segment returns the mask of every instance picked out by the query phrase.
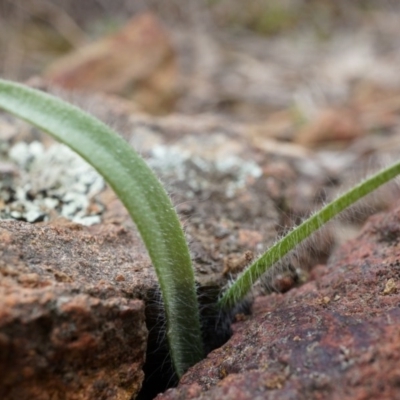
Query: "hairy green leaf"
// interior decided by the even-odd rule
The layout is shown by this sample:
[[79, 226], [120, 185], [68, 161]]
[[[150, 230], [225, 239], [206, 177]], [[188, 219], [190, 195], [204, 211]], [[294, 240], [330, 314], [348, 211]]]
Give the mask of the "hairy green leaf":
[[193, 270], [188, 248], [179, 220], [170, 199], [157, 178], [141, 157], [118, 135], [103, 123], [73, 106], [52, 96], [16, 83], [0, 79], [0, 107], [18, 117], [25, 120], [46, 132], [78, 153], [99, 172], [113, 189], [127, 209], [138, 229], [145, 244], [157, 274], [162, 294], [167, 322], [167, 335], [172, 359], [177, 375], [181, 376], [186, 369], [203, 358], [198, 307]]
[[219, 302], [222, 307], [227, 308], [233, 307], [239, 301], [245, 297], [250, 290], [253, 284], [270, 268], [303, 241], [342, 211], [396, 176], [400, 173], [400, 162], [397, 162], [392, 165], [383, 169], [360, 183], [330, 203], [314, 214], [278, 241], [244, 271], [230, 287], [225, 292]]

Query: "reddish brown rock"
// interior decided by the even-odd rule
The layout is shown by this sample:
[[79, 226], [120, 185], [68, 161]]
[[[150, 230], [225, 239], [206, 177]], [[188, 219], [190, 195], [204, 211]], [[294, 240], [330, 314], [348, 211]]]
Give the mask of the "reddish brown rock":
[[[296, 217], [309, 212], [310, 208], [325, 198], [319, 193], [326, 179], [326, 171], [317, 160], [311, 157], [311, 152], [300, 153], [301, 146], [294, 146], [295, 152], [274, 148], [252, 147], [239, 131], [219, 120], [207, 120], [178, 116], [165, 119], [127, 115], [123, 108], [120, 114], [111, 106], [106, 113], [106, 96], [101, 107], [96, 102], [93, 109], [104, 118], [112, 120], [113, 114], [121, 125], [127, 124], [123, 135], [146, 156], [148, 161], [166, 183], [181, 216], [189, 240], [201, 290], [210, 286], [215, 291], [226, 282], [226, 278], [236, 273], [249, 262], [251, 253], [256, 255], [276, 237], [276, 232], [293, 223], [290, 214]], [[87, 302], [102, 300], [119, 299], [122, 309], [130, 298], [147, 298], [157, 290], [156, 279], [145, 251], [133, 228], [125, 209], [108, 188], [102, 200], [106, 207], [103, 217], [104, 226], [84, 228], [71, 224], [32, 225], [17, 223], [3, 222], [0, 234], [0, 271], [3, 276], [0, 286], [11, 287], [23, 296], [26, 290], [37, 290], [63, 297], [71, 298], [71, 303], [81, 296], [87, 296]], [[286, 291], [296, 283], [283, 274], [274, 286]], [[331, 307], [334, 301], [328, 293], [317, 297], [318, 307]], [[82, 330], [82, 342], [91, 344], [96, 336], [90, 326]], [[389, 297], [398, 290], [389, 278], [381, 290]], [[268, 387], [283, 385], [281, 377], [268, 377]], [[314, 257], [306, 262], [299, 263], [303, 269], [322, 261]], [[230, 369], [223, 367], [217, 376], [228, 376], [228, 381], [233, 379]], [[39, 293], [33, 300], [29, 315], [34, 314], [36, 302], [41, 310]], [[85, 397], [94, 381], [88, 378], [81, 395]], [[11, 311], [16, 313], [22, 305], [14, 302]], [[23, 369], [20, 364], [13, 372], [14, 376], [20, 374]], [[201, 386], [197, 384], [188, 390], [194, 394]], [[43, 377], [41, 388], [47, 393], [52, 390], [45, 386]], [[67, 395], [75, 396], [78, 391], [73, 388]], [[48, 381], [53, 382], [53, 373], [50, 368]], [[119, 388], [119, 383], [114, 380], [108, 384]], [[153, 328], [153, 335], [159, 338], [160, 332]], [[221, 277], [225, 260], [226, 277]], [[294, 341], [300, 341], [301, 336], [296, 333]], [[109, 225], [110, 221], [125, 228]], [[217, 334], [213, 331], [209, 334], [214, 339]], [[331, 245], [325, 245], [327, 253]], [[120, 101], [115, 104], [119, 110]], [[287, 318], [287, 313], [279, 318]]]
[[256, 299], [253, 317], [246, 321], [235, 323], [235, 333], [227, 344], [211, 353], [204, 361], [195, 366], [182, 378], [179, 387], [158, 396], [157, 400], [196, 399], [400, 399], [400, 373], [398, 367], [400, 359], [400, 295], [398, 291], [399, 284], [400, 232], [400, 207], [392, 212], [372, 217], [359, 237], [341, 247], [325, 269], [320, 267], [315, 280], [285, 294], [276, 294]]
[[299, 131], [295, 138], [295, 141], [300, 144], [311, 147], [334, 142], [341, 142], [346, 143], [357, 138], [362, 136], [365, 132], [361, 124], [359, 115], [354, 110], [342, 109], [330, 109], [322, 111], [319, 116], [308, 125]]
[[174, 51], [167, 32], [153, 14], [147, 13], [138, 16], [129, 21], [121, 30], [110, 36], [88, 45], [57, 60], [49, 67], [45, 75], [54, 83], [68, 89], [73, 89], [98, 91], [122, 95], [133, 99], [147, 111], [156, 112], [165, 111], [170, 108], [177, 94], [177, 69]]
[[[144, 376], [142, 370], [145, 357], [147, 334], [143, 301], [134, 298], [144, 297], [150, 287], [154, 287], [154, 274], [140, 244], [130, 231], [112, 226], [86, 228], [70, 223], [56, 223], [41, 226], [18, 222], [2, 221], [0, 228], [0, 398], [6, 400], [42, 399], [61, 398], [74, 400], [85, 399], [129, 399], [140, 390]], [[135, 257], [131, 252], [136, 242]]]

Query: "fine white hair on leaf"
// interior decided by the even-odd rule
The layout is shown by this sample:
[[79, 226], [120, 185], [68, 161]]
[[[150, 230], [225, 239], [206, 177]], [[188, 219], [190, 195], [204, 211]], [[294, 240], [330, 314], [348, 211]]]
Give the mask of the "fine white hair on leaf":
[[[273, 291], [280, 291], [281, 288], [277, 284], [278, 278], [283, 275], [293, 278], [294, 282], [300, 282], [305, 279], [301, 276], [303, 272], [319, 263], [320, 253], [324, 253], [327, 258], [332, 251], [332, 248], [339, 242], [340, 232], [343, 228], [343, 224], [347, 222], [356, 223], [364, 222], [369, 215], [386, 208], [394, 201], [399, 192], [399, 179], [393, 179], [393, 180], [362, 198], [342, 212], [326, 223], [308, 237], [299, 243], [298, 231], [291, 239], [292, 244], [296, 246], [273, 265], [261, 276], [258, 282], [251, 282], [252, 286], [251, 293], [245, 298], [250, 298], [256, 295]], [[366, 176], [371, 176], [382, 168], [393, 164], [386, 162], [382, 163], [382, 158], [369, 163], [369, 170]], [[283, 232], [286, 234], [281, 234], [275, 242], [278, 243], [278, 253], [281, 252], [282, 243], [278, 241], [297, 227], [292, 227], [289, 231]], [[231, 304], [235, 304], [238, 300], [235, 293], [231, 291], [232, 299]], [[243, 281], [239, 280], [234, 282], [238, 289], [236, 293], [240, 291], [240, 285]], [[315, 210], [310, 216], [316, 215], [320, 218]], [[254, 276], [249, 274], [247, 278], [252, 280]], [[374, 164], [372, 173], [370, 164]], [[249, 268], [247, 267], [239, 276], [244, 273]], [[227, 286], [230, 287], [234, 283], [230, 282]], [[342, 188], [341, 192], [345, 193], [347, 191]], [[327, 204], [334, 199], [328, 199]], [[304, 221], [310, 217], [306, 217], [302, 220]], [[361, 182], [360, 177], [356, 182]], [[340, 197], [336, 193], [335, 197]], [[260, 267], [258, 263], [254, 265]], [[356, 185], [350, 185], [351, 188]]]

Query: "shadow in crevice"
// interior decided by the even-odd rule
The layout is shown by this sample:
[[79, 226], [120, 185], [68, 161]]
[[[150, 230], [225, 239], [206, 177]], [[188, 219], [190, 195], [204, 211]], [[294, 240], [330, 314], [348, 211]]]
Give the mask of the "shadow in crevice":
[[[141, 390], [136, 399], [139, 400], [152, 400], [160, 393], [164, 392], [168, 389], [177, 386], [178, 382], [178, 378], [174, 372], [168, 350], [166, 335], [164, 314], [161, 299], [161, 294], [155, 290], [146, 301], [146, 323], [149, 331], [148, 346], [146, 356], [146, 360], [143, 370], [145, 374], [145, 378]], [[198, 294], [201, 320], [204, 351], [205, 355], [226, 343], [232, 334], [231, 324], [236, 314], [240, 313], [245, 314], [250, 314], [251, 302], [245, 302], [235, 309], [228, 312], [221, 312], [217, 307], [217, 302], [220, 292], [220, 288], [216, 286], [214, 287], [203, 287], [199, 289]]]

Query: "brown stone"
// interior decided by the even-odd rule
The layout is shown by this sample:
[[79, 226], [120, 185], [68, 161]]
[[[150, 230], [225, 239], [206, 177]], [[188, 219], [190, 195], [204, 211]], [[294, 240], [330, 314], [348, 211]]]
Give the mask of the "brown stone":
[[[142, 367], [144, 363], [147, 339], [143, 301], [137, 299], [155, 285], [154, 274], [140, 243], [130, 231], [110, 225], [87, 228], [63, 221], [39, 226], [21, 222], [1, 221], [0, 229], [0, 399], [11, 400], [63, 398], [68, 400], [91, 399], [129, 399], [140, 390], [143, 379]], [[136, 242], [137, 246], [134, 257], [131, 251]], [[117, 279], [123, 274], [127, 280]]]
[[[190, 245], [200, 289], [206, 291], [210, 287], [217, 293], [231, 273], [236, 273], [251, 260], [245, 254], [250, 251], [256, 256], [275, 239], [278, 232], [293, 224], [292, 213], [295, 218], [308, 212], [320, 199], [319, 192], [325, 181], [327, 172], [310, 152], [297, 145], [290, 149], [276, 141], [274, 148], [267, 149], [249, 142], [234, 126], [216, 118], [206, 119], [175, 115], [169, 118], [159, 118], [131, 115], [117, 102], [108, 103], [109, 96], [83, 98], [77, 99], [88, 105], [92, 98], [94, 113], [107, 121], [115, 120], [126, 128], [121, 131], [126, 139], [141, 151], [166, 184], [181, 216]], [[111, 190], [107, 188], [102, 197], [106, 211], [102, 216], [104, 225], [87, 228], [60, 220], [47, 224], [32, 225], [15, 222], [2, 222], [0, 234], [0, 271], [3, 276], [0, 286], [11, 287], [23, 296], [24, 291], [39, 291], [47, 296], [67, 297], [73, 305], [82, 296], [87, 296], [87, 307], [97, 307], [95, 301], [107, 302], [117, 298], [122, 307], [133, 298], [149, 299], [157, 289], [155, 275], [143, 246], [126, 211]], [[325, 293], [316, 296], [314, 305], [326, 311], [335, 303], [340, 303], [346, 295]], [[78, 337], [78, 348], [97, 345], [95, 329], [89, 328]], [[16, 366], [13, 374], [31, 377], [31, 382], [37, 382], [36, 368], [29, 364]], [[273, 286], [282, 290], [288, 290], [297, 284], [293, 277], [282, 274]], [[285, 387], [282, 376], [274, 374], [266, 378], [265, 388]], [[230, 366], [226, 362], [217, 374], [222, 378], [234, 379]], [[308, 261], [300, 262], [300, 268], [307, 269], [321, 260], [313, 254]], [[83, 398], [90, 392], [93, 382], [89, 379], [81, 386]], [[313, 246], [328, 253], [330, 246], [325, 240]], [[229, 261], [227, 277], [222, 276], [224, 260]], [[8, 334], [0, 337], [5, 349], [10, 339]], [[385, 236], [396, 237], [396, 223]], [[31, 315], [35, 310], [33, 304], [42, 298], [38, 295], [32, 299]], [[296, 332], [294, 341], [302, 344], [303, 336]], [[129, 382], [139, 382], [140, 367], [138, 363], [137, 375]], [[198, 382], [189, 392], [196, 394], [201, 386]], [[246, 318], [239, 312], [235, 320], [243, 322]], [[19, 310], [20, 304], [14, 302], [11, 312]], [[27, 129], [27, 133], [40, 137], [36, 130]], [[120, 388], [119, 384], [113, 380], [108, 387]], [[163, 332], [153, 329], [154, 337], [162, 336]], [[43, 393], [49, 393], [49, 388], [42, 382]], [[79, 391], [74, 388], [67, 396], [75, 396]], [[388, 288], [385, 297], [391, 297], [393, 289]], [[49, 369], [49, 381], [53, 382], [53, 371]], [[389, 277], [379, 291], [384, 293]], [[33, 349], [41, 341], [32, 342]], [[130, 352], [124, 350], [122, 360]], [[57, 386], [58, 393], [66, 391]], [[64, 314], [73, 311], [61, 309]], [[218, 333], [212, 331], [212, 340]], [[175, 167], [169, 167], [172, 159]], [[36, 336], [44, 335], [38, 330]], [[134, 394], [137, 386], [131, 387]]]
[[298, 132], [294, 140], [298, 143], [306, 146], [311, 147], [332, 142], [342, 142], [346, 143], [363, 135], [365, 132], [362, 127], [359, 116], [355, 111], [346, 109], [328, 109], [321, 112], [319, 116]]
[[116, 33], [92, 43], [56, 60], [48, 69], [45, 75], [50, 81], [67, 89], [73, 89], [97, 91], [122, 95], [132, 99], [147, 111], [154, 112], [167, 111], [171, 106], [177, 93], [177, 70], [174, 51], [167, 32], [155, 16], [149, 12], [135, 17]]
[[397, 399], [400, 395], [399, 385], [400, 377], [398, 366], [400, 359], [400, 295], [397, 290], [400, 248], [400, 207], [390, 213], [377, 215], [371, 218], [358, 238], [349, 242], [338, 249], [326, 269], [320, 268], [315, 280], [286, 293], [257, 298], [251, 318], [234, 324], [234, 335], [223, 347], [212, 352], [206, 359], [195, 366], [182, 378], [179, 387], [158, 396], [157, 400], [196, 399], [344, 399]]

